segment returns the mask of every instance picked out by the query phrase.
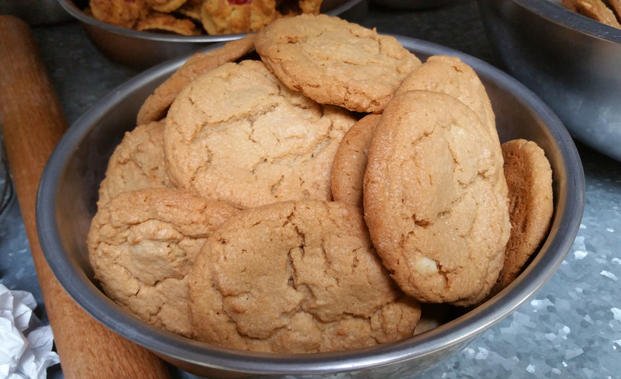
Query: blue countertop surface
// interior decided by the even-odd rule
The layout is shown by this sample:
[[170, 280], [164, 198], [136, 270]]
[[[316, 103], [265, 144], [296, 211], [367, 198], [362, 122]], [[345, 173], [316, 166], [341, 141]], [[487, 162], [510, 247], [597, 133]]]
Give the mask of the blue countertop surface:
[[[586, 207], [578, 235], [570, 252], [554, 277], [526, 303], [506, 319], [484, 333], [463, 350], [449, 357], [421, 376], [432, 378], [486, 378], [491, 377], [514, 378], [621, 378], [621, 164], [578, 144], [586, 176]], [[138, 72], [110, 62], [92, 45], [78, 24], [70, 22], [58, 25], [34, 27], [34, 34], [64, 109], [67, 120], [71, 123], [103, 96]], [[462, 1], [444, 8], [422, 11], [395, 11], [373, 7], [361, 22], [368, 26], [375, 26], [379, 31], [410, 36], [446, 45], [496, 64], [474, 2]], [[14, 200], [0, 215], [0, 282], [11, 288], [33, 292], [41, 304], [40, 294], [17, 204]], [[51, 371], [51, 377], [63, 377], [59, 369]], [[179, 372], [180, 377], [192, 378], [189, 374]], [[45, 318], [43, 308], [38, 313]]]

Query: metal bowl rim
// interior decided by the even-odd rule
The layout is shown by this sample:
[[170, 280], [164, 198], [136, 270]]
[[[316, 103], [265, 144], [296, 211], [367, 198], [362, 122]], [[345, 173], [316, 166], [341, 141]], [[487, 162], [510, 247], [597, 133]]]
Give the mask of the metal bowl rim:
[[154, 78], [171, 72], [183, 62], [182, 58], [163, 63], [140, 74], [120, 86], [100, 101], [74, 123], [59, 143], [44, 170], [37, 197], [37, 229], [45, 257], [60, 283], [82, 308], [113, 331], [151, 350], [174, 359], [205, 367], [245, 373], [266, 374], [313, 374], [356, 370], [383, 366], [426, 356], [466, 342], [509, 315], [516, 308], [523, 303], [552, 276], [570, 249], [580, 224], [584, 205], [584, 178], [581, 162], [574, 143], [558, 117], [531, 91], [502, 71], [479, 59], [439, 45], [407, 37], [397, 37], [407, 48], [431, 55], [443, 54], [457, 56], [491, 79], [498, 85], [511, 92], [541, 118], [554, 138], [562, 158], [562, 168], [566, 171], [565, 212], [559, 216], [555, 216], [553, 228], [557, 231], [554, 237], [549, 236], [542, 249], [546, 249], [546, 254], [537, 255], [538, 264], [532, 265], [514, 282], [490, 300], [461, 316], [431, 331], [400, 342], [354, 351], [316, 354], [279, 356], [218, 348], [156, 329], [123, 312], [97, 289], [81, 270], [71, 264], [62, 245], [57, 231], [55, 202], [60, 178], [73, 152], [95, 124], [106, 115], [107, 111], [129, 94]]
[[590, 18], [569, 10], [557, 3], [547, 0], [511, 0], [516, 4], [543, 18], [552, 23], [564, 28], [587, 35], [591, 37], [615, 43], [621, 43], [621, 30], [604, 24]]
[[[208, 43], [228, 41], [239, 39], [245, 36], [245, 33], [235, 34], [211, 35], [187, 36], [163, 33], [139, 31], [107, 23], [99, 20], [93, 17], [89, 16], [77, 7], [72, 0], [57, 0], [62, 7], [70, 14], [84, 24], [108, 31], [108, 32], [130, 38], [154, 41], [181, 43]], [[345, 0], [344, 3], [324, 13], [326, 14], [336, 16], [352, 8], [364, 0]]]

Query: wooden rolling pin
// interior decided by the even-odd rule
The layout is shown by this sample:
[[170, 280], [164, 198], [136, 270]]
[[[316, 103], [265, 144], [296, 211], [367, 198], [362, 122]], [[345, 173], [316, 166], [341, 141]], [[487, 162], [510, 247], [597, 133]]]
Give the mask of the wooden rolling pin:
[[144, 349], [124, 339], [110, 331], [86, 314], [68, 295], [59, 284], [42, 254], [35, 225], [35, 213], [36, 193], [40, 177], [47, 160], [66, 128], [61, 108], [37, 52], [35, 43], [27, 25], [18, 18], [0, 15], [0, 116], [9, 166], [27, 233], [34, 263], [64, 374], [66, 378], [168, 378], [168, 370], [159, 359]]

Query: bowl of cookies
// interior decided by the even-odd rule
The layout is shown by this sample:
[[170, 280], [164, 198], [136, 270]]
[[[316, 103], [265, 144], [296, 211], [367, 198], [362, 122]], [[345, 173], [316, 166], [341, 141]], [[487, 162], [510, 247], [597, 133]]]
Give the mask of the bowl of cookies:
[[619, 101], [621, 97], [621, 71], [618, 67], [621, 57], [621, 2], [617, 0], [566, 0], [560, 1], [522, 0], [510, 0], [496, 1], [480, 0], [479, 5], [489, 39], [509, 72], [535, 92], [555, 111], [574, 136], [584, 143], [617, 160], [621, 160], [621, 108]]
[[188, 55], [206, 45], [238, 39], [249, 33], [256, 31], [276, 18], [301, 14], [312, 14], [325, 13], [355, 20], [366, 14], [367, 8], [366, 0], [138, 0], [134, 1], [118, 0], [57, 0], [68, 13], [81, 22], [88, 36], [101, 52], [113, 60], [128, 66], [141, 69], [153, 66], [166, 60]]
[[475, 58], [444, 47], [411, 38], [388, 36], [329, 15], [304, 15], [276, 20], [254, 35], [155, 67], [127, 82], [76, 121], [59, 144], [44, 171], [37, 204], [38, 230], [45, 255], [61, 284], [85, 310], [115, 332], [147, 348], [173, 364], [200, 375], [287, 375], [347, 373], [376, 377], [396, 377], [421, 372], [511, 313], [551, 277], [569, 250], [578, 230], [584, 203], [584, 180], [579, 156], [561, 121], [531, 92], [500, 70]]

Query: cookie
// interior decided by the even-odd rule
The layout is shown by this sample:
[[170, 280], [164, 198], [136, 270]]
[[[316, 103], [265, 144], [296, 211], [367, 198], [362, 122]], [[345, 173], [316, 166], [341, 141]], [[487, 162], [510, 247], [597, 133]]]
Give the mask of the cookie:
[[145, 17], [148, 13], [148, 8], [145, 0], [136, 0], [132, 1], [122, 0], [90, 0], [89, 7], [93, 17], [101, 21], [112, 24], [128, 28], [132, 28], [138, 20]]
[[331, 173], [331, 191], [334, 200], [346, 203], [358, 207], [362, 207], [362, 201], [363, 179], [367, 162], [368, 149], [374, 133], [375, 128], [382, 115], [369, 114], [354, 124], [351, 128], [345, 135], [339, 146], [336, 154], [334, 160]]
[[201, 9], [203, 1], [201, 0], [187, 0], [177, 11], [178, 13], [200, 23], [201, 19]]
[[621, 0], [607, 0], [607, 2], [608, 6], [612, 9], [616, 16], [619, 22], [621, 22]]
[[146, 0], [149, 6], [156, 11], [165, 13], [169, 13], [175, 11], [181, 7], [185, 4], [187, 0]]
[[199, 340], [234, 349], [269, 352], [304, 353], [332, 351], [360, 348], [403, 339], [412, 336], [420, 316], [420, 309], [417, 303], [404, 297], [394, 286], [374, 252], [358, 209], [341, 203], [316, 201], [276, 203], [244, 211], [230, 220], [207, 240], [190, 275], [189, 285], [191, 302], [192, 322]]
[[506, 195], [499, 186], [499, 181], [504, 181], [502, 156], [496, 154], [495, 142], [491, 139], [475, 113], [461, 102], [446, 94], [424, 91], [408, 91], [394, 98], [383, 113], [370, 146], [363, 193], [365, 216], [373, 243], [393, 278], [404, 292], [422, 301], [435, 303], [446, 302], [463, 306], [475, 304], [484, 299], [495, 283], [503, 264], [505, 246], [510, 233], [510, 226]]
[[[488, 131], [491, 138], [495, 141], [499, 141], [495, 121], [495, 116], [488, 96], [484, 86], [475, 71], [468, 65], [462, 62], [458, 57], [444, 56], [430, 56], [426, 62], [414, 70], [403, 82], [397, 91], [397, 94], [413, 90], [424, 90], [443, 93], [455, 98], [471, 108]], [[500, 146], [498, 142], [497, 147], [500, 154]]]
[[609, 26], [621, 29], [621, 25], [615, 16], [611, 9], [610, 10], [602, 0], [574, 0], [572, 5], [569, 1], [564, 1], [564, 4], [570, 9], [574, 9], [579, 13]]
[[149, 324], [186, 336], [192, 336], [188, 306], [187, 276], [197, 254], [208, 236], [221, 224], [238, 211], [227, 204], [205, 200], [183, 191], [172, 189], [149, 189], [122, 193], [100, 208], [92, 221], [88, 237], [89, 258], [96, 279], [109, 297]]
[[152, 12], [145, 18], [137, 22], [136, 26], [136, 30], [143, 31], [160, 31], [176, 33], [177, 34], [189, 36], [194, 35], [199, 35], [200, 31], [192, 21], [187, 19], [180, 19], [168, 14]]
[[522, 268], [546, 236], [553, 211], [552, 170], [543, 150], [534, 142], [521, 139], [507, 141], [501, 145], [504, 157], [504, 171], [509, 190], [509, 206], [512, 229], [506, 249], [504, 266], [499, 279], [500, 286], [505, 287], [518, 276]]
[[302, 13], [307, 14], [319, 14], [322, 3], [322, 0], [299, 0], [298, 5]]
[[156, 88], [154, 92], [148, 97], [139, 110], [137, 117], [137, 124], [139, 125], [164, 118], [168, 109], [177, 95], [189, 84], [199, 76], [225, 63], [234, 61], [251, 52], [254, 48], [254, 35], [249, 35], [241, 39], [229, 42], [225, 44], [220, 48], [211, 50], [205, 53], [198, 53], [193, 55], [169, 78]]
[[201, 9], [201, 19], [204, 29], [211, 35], [244, 33], [256, 31], [268, 24], [279, 16], [276, 10], [276, 0], [228, 1], [230, 0], [205, 0]]
[[100, 183], [98, 204], [101, 206], [120, 193], [130, 191], [149, 188], [161, 188], [172, 187], [166, 168], [163, 140], [164, 122], [153, 122], [148, 124], [139, 126], [130, 132], [126, 132], [124, 138], [116, 148], [109, 160], [104, 180]]
[[346, 132], [356, 120], [344, 110], [317, 104], [304, 96], [286, 89], [259, 61], [248, 60], [238, 64], [228, 63], [198, 78], [177, 97], [168, 114], [165, 132], [165, 152], [170, 174], [177, 185], [195, 192], [206, 198], [228, 201], [239, 207], [254, 207], [279, 201], [309, 199], [330, 200], [330, 170], [338, 145]]
[[353, 111], [380, 113], [404, 78], [416, 67], [420, 65], [420, 61], [400, 44], [394, 37], [382, 35], [373, 30], [328, 15], [301, 15], [277, 20], [257, 33], [256, 48], [263, 61], [274, 74], [290, 89], [301, 92], [310, 98], [322, 104], [338, 105]]

